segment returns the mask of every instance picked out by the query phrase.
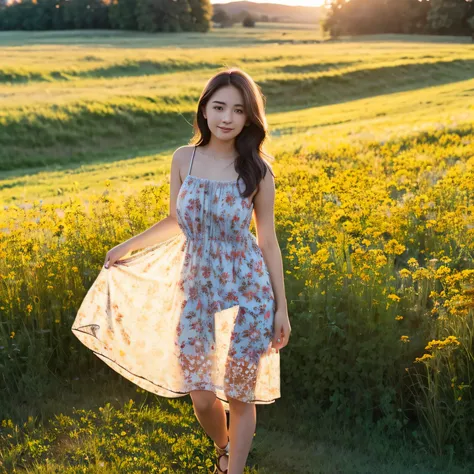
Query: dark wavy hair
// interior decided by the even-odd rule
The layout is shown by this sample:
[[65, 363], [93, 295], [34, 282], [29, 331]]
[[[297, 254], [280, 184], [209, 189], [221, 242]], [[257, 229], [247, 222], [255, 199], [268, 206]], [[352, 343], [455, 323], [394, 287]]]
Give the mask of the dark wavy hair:
[[242, 179], [245, 184], [245, 191], [240, 193], [242, 197], [247, 197], [252, 194], [261, 180], [266, 174], [268, 168], [273, 176], [275, 176], [269, 163], [263, 157], [273, 161], [273, 157], [264, 151], [263, 144], [267, 138], [268, 127], [265, 115], [265, 97], [262, 93], [260, 88], [248, 74], [238, 68], [229, 68], [214, 75], [207, 83], [198, 101], [197, 112], [194, 118], [194, 135], [189, 144], [198, 146], [209, 144], [211, 133], [203, 114], [205, 108], [212, 95], [220, 88], [231, 85], [240, 90], [244, 101], [244, 112], [247, 116], [247, 121], [249, 125], [244, 127], [235, 140], [235, 145], [238, 155], [235, 164], [235, 169], [239, 175], [237, 180]]

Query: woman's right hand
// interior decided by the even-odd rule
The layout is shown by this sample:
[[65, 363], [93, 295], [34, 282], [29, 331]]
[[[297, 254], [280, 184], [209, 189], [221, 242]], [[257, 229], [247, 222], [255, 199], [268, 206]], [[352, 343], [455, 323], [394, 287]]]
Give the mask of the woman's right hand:
[[110, 250], [109, 251], [106, 255], [105, 259], [104, 266], [106, 269], [112, 266], [123, 257], [129, 253], [130, 252], [129, 248], [125, 245], [124, 244], [120, 244]]

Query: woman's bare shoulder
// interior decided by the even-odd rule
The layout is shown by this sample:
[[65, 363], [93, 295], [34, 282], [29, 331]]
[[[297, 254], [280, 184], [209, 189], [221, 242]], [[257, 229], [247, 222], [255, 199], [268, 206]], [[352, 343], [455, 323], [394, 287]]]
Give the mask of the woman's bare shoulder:
[[173, 159], [175, 156], [178, 160], [182, 160], [187, 158], [189, 160], [191, 155], [192, 149], [195, 147], [192, 145], [185, 145], [176, 149], [173, 154]]

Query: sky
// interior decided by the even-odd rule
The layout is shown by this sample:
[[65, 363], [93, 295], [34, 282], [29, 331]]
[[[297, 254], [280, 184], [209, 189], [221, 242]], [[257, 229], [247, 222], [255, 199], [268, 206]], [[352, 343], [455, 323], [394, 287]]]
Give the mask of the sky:
[[[248, 0], [257, 3], [269, 3], [289, 5], [297, 6], [321, 6], [324, 2], [324, 0]], [[232, 1], [237, 1], [235, 0], [211, 0], [211, 3], [228, 3]]]

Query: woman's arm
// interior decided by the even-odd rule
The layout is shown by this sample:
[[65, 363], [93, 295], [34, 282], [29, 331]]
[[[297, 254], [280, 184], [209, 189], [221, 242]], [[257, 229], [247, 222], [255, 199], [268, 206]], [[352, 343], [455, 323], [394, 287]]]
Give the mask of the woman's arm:
[[257, 237], [257, 242], [261, 250], [270, 275], [271, 282], [276, 304], [276, 309], [287, 312], [287, 303], [284, 284], [283, 266], [281, 252], [275, 231], [274, 216], [275, 190], [274, 176], [268, 171], [266, 175], [259, 184], [259, 189], [254, 199], [254, 213], [256, 225]]
[[170, 238], [182, 231], [177, 220], [176, 207], [177, 197], [181, 186], [180, 165], [183, 155], [180, 148], [174, 152], [172, 160], [170, 178], [170, 192], [169, 215], [148, 229], [124, 242], [122, 244], [125, 250], [129, 252], [157, 244]]
[[273, 175], [268, 171], [265, 178], [260, 181], [259, 185], [259, 189], [254, 199], [254, 206], [257, 234], [257, 242], [262, 251], [265, 262], [268, 269], [275, 298], [276, 308], [275, 310], [274, 321], [272, 346], [277, 352], [288, 344], [289, 339], [291, 332], [291, 327], [289, 319], [284, 284], [283, 267], [281, 253], [275, 232], [274, 219], [275, 188]]

